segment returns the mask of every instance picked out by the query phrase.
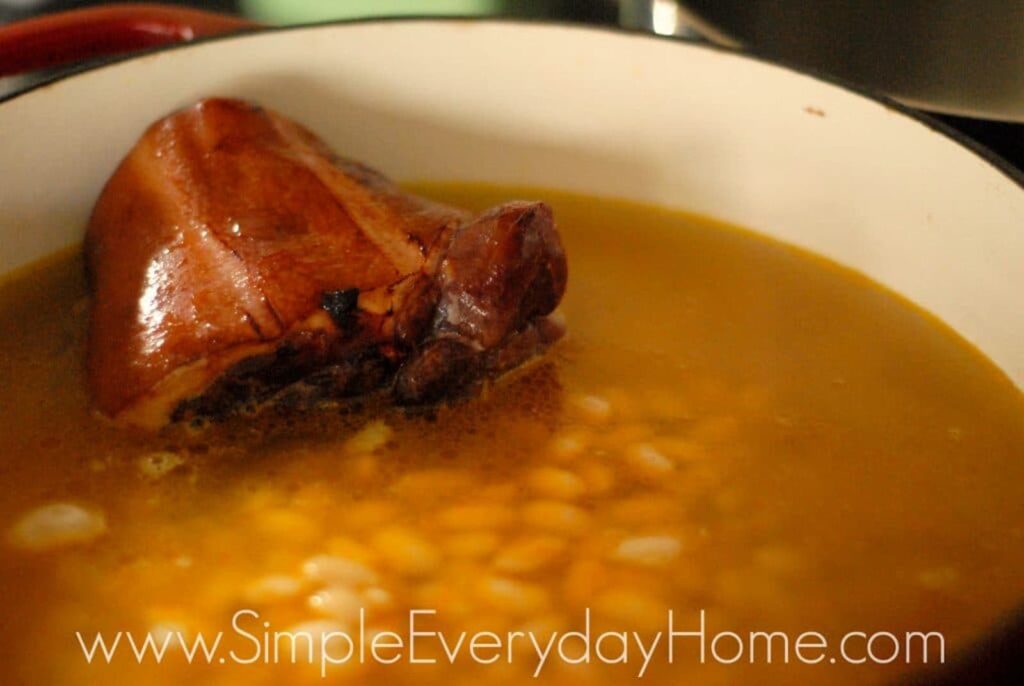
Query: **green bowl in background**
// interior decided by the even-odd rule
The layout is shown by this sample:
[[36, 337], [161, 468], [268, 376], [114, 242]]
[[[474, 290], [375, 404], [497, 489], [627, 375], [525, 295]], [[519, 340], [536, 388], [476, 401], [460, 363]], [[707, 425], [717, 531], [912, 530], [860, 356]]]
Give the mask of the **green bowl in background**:
[[[512, 3], [502, 0], [240, 0], [240, 9], [247, 16], [255, 20], [271, 24], [293, 24], [352, 18], [368, 17], [424, 15], [491, 15], [507, 13]], [[531, 5], [535, 2], [515, 3], [520, 10], [524, 4]]]

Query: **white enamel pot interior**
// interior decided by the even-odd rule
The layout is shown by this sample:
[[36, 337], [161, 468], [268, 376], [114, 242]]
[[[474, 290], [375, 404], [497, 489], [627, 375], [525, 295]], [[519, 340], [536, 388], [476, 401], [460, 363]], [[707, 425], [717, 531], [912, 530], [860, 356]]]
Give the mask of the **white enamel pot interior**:
[[1020, 388], [1024, 385], [1024, 192], [1014, 174], [892, 106], [780, 66], [705, 47], [598, 29], [486, 21], [420, 20], [338, 24], [256, 33], [193, 44], [111, 64], [22, 94], [0, 105], [0, 274], [77, 241], [103, 182], [149, 122], [204, 95], [239, 96], [272, 107], [305, 123], [345, 155], [364, 160], [399, 179], [469, 180], [546, 186], [644, 201], [706, 213], [814, 251], [860, 271], [935, 313], [994, 360]]

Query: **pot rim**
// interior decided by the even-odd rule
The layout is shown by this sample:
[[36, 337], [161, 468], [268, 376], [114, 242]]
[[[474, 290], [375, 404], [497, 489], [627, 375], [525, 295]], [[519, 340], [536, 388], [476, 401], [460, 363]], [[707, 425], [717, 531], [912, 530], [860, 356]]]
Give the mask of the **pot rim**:
[[[508, 17], [485, 17], [461, 15], [411, 15], [404, 16], [367, 17], [245, 29], [228, 34], [201, 37], [187, 42], [153, 47], [129, 54], [97, 59], [65, 68], [28, 87], [0, 96], [0, 106], [79, 76], [130, 61], [146, 59], [173, 50], [185, 50], [209, 43], [250, 40], [264, 34], [378, 24], [486, 24], [502, 26], [553, 27], [576, 31], [609, 33], [620, 36], [672, 42], [715, 53], [728, 55], [773, 67], [841, 89], [873, 102], [926, 128], [979, 158], [1024, 191], [1024, 172], [981, 143], [930, 115], [901, 103], [886, 95], [827, 73], [766, 56], [748, 48], [732, 47], [679, 36], [655, 34], [647, 31], [610, 25], [577, 23], [561, 20]], [[949, 685], [966, 676], [972, 679], [969, 683], [983, 683], [972, 678], [985, 679], [989, 674], [977, 666], [992, 660], [1001, 667], [1003, 643], [1016, 640], [1024, 633], [1024, 604], [1017, 604], [971, 639], [950, 659], [934, 668], [924, 667], [911, 673], [909, 679], [898, 682], [921, 686], [932, 684]], [[1011, 655], [1009, 664], [1016, 664]]]
[[980, 158], [1024, 191], [1024, 172], [981, 143], [930, 115], [901, 103], [886, 95], [836, 76], [815, 69], [768, 57], [752, 49], [726, 46], [674, 35], [664, 35], [612, 25], [576, 23], [558, 19], [508, 17], [484, 17], [469, 15], [412, 15], [404, 16], [365, 17], [246, 29], [227, 34], [201, 37], [187, 42], [159, 46], [128, 54], [94, 60], [69, 67], [26, 88], [0, 96], [0, 106], [83, 74], [133, 60], [143, 60], [168, 51], [183, 50], [209, 43], [247, 40], [265, 34], [359, 25], [400, 23], [419, 24], [469, 23], [527, 27], [544, 26], [579, 31], [598, 32], [684, 44], [691, 47], [748, 60], [794, 73], [847, 91], [872, 101], [927, 128]]

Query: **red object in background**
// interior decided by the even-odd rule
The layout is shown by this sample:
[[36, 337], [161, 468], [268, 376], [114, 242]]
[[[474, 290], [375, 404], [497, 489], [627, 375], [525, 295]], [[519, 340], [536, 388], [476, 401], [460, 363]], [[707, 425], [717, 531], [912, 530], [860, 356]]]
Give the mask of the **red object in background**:
[[62, 12], [0, 26], [0, 77], [54, 67], [94, 58], [128, 53], [162, 45], [192, 40], [199, 37], [228, 33], [258, 26], [246, 19], [198, 10], [158, 4], [121, 4]]

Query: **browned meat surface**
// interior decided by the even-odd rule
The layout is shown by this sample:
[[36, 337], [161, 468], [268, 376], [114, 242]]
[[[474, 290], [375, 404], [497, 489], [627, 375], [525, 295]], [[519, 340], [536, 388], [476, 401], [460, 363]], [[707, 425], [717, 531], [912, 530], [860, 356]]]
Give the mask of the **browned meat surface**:
[[561, 332], [545, 317], [558, 305], [566, 284], [567, 262], [549, 207], [539, 202], [509, 202], [476, 216], [405, 193], [376, 171], [337, 156], [309, 131], [277, 114], [239, 101], [211, 98], [153, 124], [109, 180], [94, 209], [86, 236], [86, 258], [94, 296], [87, 360], [89, 381], [96, 408], [118, 422], [156, 428], [170, 420], [226, 414], [245, 404], [318, 398], [344, 398], [384, 389], [403, 405], [433, 402], [470, 390], [478, 380], [514, 367], [552, 342]]

